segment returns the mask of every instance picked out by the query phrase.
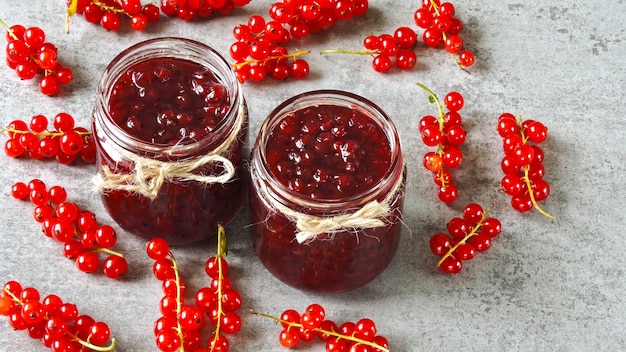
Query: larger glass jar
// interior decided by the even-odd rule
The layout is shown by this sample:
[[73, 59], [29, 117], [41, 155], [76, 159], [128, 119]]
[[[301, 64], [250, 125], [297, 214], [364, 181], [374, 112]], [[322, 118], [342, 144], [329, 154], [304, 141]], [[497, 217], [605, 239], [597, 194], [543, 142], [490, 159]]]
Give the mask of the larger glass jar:
[[124, 230], [145, 238], [162, 237], [172, 244], [188, 244], [209, 238], [216, 234], [218, 223], [227, 224], [240, 209], [246, 189], [247, 180], [243, 166], [244, 159], [242, 151], [247, 139], [248, 125], [247, 108], [237, 80], [230, 66], [216, 51], [201, 43], [187, 39], [167, 37], [144, 41], [123, 51], [108, 65], [99, 82], [98, 93], [93, 113], [93, 129], [97, 150], [97, 176], [93, 179], [97, 189], [102, 190], [102, 200], [109, 214]]
[[291, 286], [314, 291], [339, 292], [351, 290], [366, 284], [383, 272], [393, 258], [399, 243], [405, 183], [405, 167], [398, 134], [392, 122], [380, 108], [364, 98], [347, 92], [327, 90], [306, 93], [290, 98], [275, 109], [263, 123], [252, 151], [250, 205], [253, 245], [260, 260], [273, 275]]

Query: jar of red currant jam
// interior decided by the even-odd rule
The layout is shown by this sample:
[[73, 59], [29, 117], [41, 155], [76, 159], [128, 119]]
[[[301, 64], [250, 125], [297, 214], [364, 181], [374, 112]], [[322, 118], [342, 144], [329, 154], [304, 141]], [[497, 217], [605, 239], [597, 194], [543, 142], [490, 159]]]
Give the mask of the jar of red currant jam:
[[172, 244], [188, 244], [212, 237], [216, 234], [218, 223], [227, 224], [240, 209], [247, 186], [243, 165], [243, 149], [248, 133], [247, 109], [239, 84], [229, 64], [215, 51], [202, 43], [182, 38], [158, 38], [139, 43], [120, 53], [108, 66], [100, 79], [94, 112], [93, 127], [97, 150], [97, 176], [93, 179], [97, 190], [101, 190], [103, 203], [111, 216], [124, 230], [145, 238], [162, 237]]
[[253, 245], [259, 259], [273, 275], [293, 287], [320, 292], [342, 292], [360, 287], [377, 277], [388, 265], [396, 252], [400, 237], [405, 181], [405, 166], [398, 134], [392, 122], [378, 106], [362, 97], [342, 91], [324, 90], [305, 93], [291, 98], [275, 109], [264, 122], [252, 151], [250, 205]]

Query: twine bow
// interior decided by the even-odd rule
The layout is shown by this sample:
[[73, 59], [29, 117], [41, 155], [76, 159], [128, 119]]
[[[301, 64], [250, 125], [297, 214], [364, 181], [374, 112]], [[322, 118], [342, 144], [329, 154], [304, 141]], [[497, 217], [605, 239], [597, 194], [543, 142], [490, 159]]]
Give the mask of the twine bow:
[[[266, 198], [274, 209], [282, 213], [290, 220], [295, 223], [297, 231], [295, 235], [297, 242], [301, 244], [314, 239], [319, 235], [323, 233], [334, 233], [349, 229], [367, 229], [385, 226], [386, 220], [388, 220], [391, 214], [391, 204], [395, 201], [402, 191], [404, 176], [401, 176], [397, 181], [384, 199], [380, 202], [376, 200], [372, 200], [359, 209], [353, 212], [327, 217], [316, 216], [299, 212], [292, 209], [280, 203], [272, 197], [266, 194]], [[262, 186], [258, 189], [263, 193], [267, 192]]]
[[[232, 180], [235, 175], [235, 167], [229, 159], [219, 155], [208, 155], [201, 158], [184, 162], [165, 162], [143, 158], [137, 158], [135, 155], [134, 164], [135, 164], [134, 173], [126, 174], [120, 174], [112, 172], [109, 167], [105, 165], [102, 170], [103, 174], [97, 174], [94, 178], [95, 189], [99, 191], [108, 189], [129, 191], [138, 193], [151, 199], [155, 199], [160, 189], [164, 183], [175, 180], [184, 181], [196, 181], [209, 184], [213, 184], [218, 183], [223, 184]], [[220, 175], [205, 175], [193, 173], [198, 168], [204, 166], [210, 163], [216, 163], [220, 162], [224, 170]]]

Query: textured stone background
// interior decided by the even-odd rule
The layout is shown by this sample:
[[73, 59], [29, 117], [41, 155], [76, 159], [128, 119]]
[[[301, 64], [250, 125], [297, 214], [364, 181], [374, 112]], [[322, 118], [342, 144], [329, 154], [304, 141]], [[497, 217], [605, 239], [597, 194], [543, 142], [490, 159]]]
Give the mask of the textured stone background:
[[[278, 314], [288, 308], [301, 309], [316, 301], [326, 306], [329, 318], [340, 322], [368, 316], [378, 323], [379, 332], [390, 339], [392, 351], [626, 351], [626, 272], [624, 232], [626, 128], [620, 107], [626, 100], [626, 36], [623, 16], [626, 11], [625, 1], [543, 1], [483, 0], [455, 1], [458, 15], [466, 25], [462, 37], [478, 57], [470, 75], [459, 70], [445, 52], [418, 47], [419, 63], [413, 72], [373, 73], [370, 58], [316, 54], [323, 49], [360, 49], [363, 36], [391, 32], [400, 25], [410, 25], [417, 1], [371, 1], [369, 13], [297, 44], [298, 48], [314, 51], [308, 58], [313, 73], [306, 80], [243, 85], [251, 113], [251, 133], [254, 137], [262, 120], [274, 106], [296, 93], [325, 88], [348, 90], [375, 101], [391, 116], [399, 128], [409, 167], [405, 228], [398, 253], [384, 274], [363, 288], [345, 294], [323, 295], [295, 290], [279, 282], [260, 265], [250, 247], [245, 209], [228, 228], [233, 282], [243, 294], [244, 329], [230, 338], [233, 351], [279, 351], [279, 328], [270, 321], [245, 314], [248, 308]], [[119, 344], [118, 351], [155, 351], [152, 330], [162, 289], [150, 273], [151, 262], [144, 254], [144, 241], [122, 232], [118, 247], [128, 258], [132, 269], [121, 282], [78, 272], [72, 262], [62, 258], [60, 244], [43, 237], [31, 216], [32, 205], [13, 200], [8, 194], [11, 183], [37, 178], [66, 187], [72, 201], [95, 212], [100, 222], [111, 223], [97, 196], [89, 191], [93, 166], [70, 166], [3, 157], [0, 181], [3, 186], [0, 216], [0, 282], [14, 279], [77, 304], [81, 311], [110, 324]], [[6, 65], [0, 65], [0, 121], [3, 126], [13, 119], [27, 119], [36, 113], [52, 116], [63, 110], [75, 116], [80, 126], [88, 126], [98, 77], [110, 60], [124, 48], [145, 39], [160, 36], [179, 36], [200, 40], [227, 55], [232, 28], [253, 13], [266, 14], [270, 1], [255, 0], [232, 16], [188, 23], [164, 18], [145, 33], [135, 33], [125, 25], [117, 34], [85, 22], [80, 16], [72, 19], [70, 35], [63, 33], [65, 0], [33, 0], [4, 3], [0, 15], [8, 24], [40, 25], [59, 49], [61, 62], [73, 68], [76, 80], [56, 98], [41, 96], [34, 81], [21, 82]], [[544, 121], [551, 133], [544, 146], [546, 175], [553, 192], [543, 206], [557, 217], [552, 221], [535, 212], [520, 214], [511, 209], [508, 197], [499, 190], [501, 143], [494, 126], [498, 115], [505, 111]], [[420, 81], [441, 95], [453, 89], [464, 93], [467, 105], [462, 111], [468, 135], [463, 166], [453, 173], [460, 190], [459, 199], [450, 207], [439, 202], [429, 174], [420, 164], [425, 151], [415, 127], [420, 116], [434, 113], [425, 93], [414, 84]], [[504, 231], [489, 250], [468, 263], [460, 275], [449, 277], [439, 272], [427, 245], [430, 235], [439, 230], [469, 202], [495, 206], [493, 213], [502, 220]], [[206, 285], [202, 264], [216, 249], [212, 242], [174, 250], [190, 289]], [[0, 318], [0, 351], [44, 351], [40, 342], [31, 340], [25, 332], [12, 331], [4, 317]], [[300, 351], [323, 351], [322, 344], [303, 344]]]

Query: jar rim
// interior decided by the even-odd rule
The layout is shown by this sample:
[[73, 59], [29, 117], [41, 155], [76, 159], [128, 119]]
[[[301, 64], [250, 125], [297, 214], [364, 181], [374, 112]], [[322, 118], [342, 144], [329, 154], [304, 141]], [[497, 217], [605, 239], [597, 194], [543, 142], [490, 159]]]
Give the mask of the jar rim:
[[[260, 128], [252, 158], [252, 166], [260, 173], [259, 177], [268, 182], [266, 191], [278, 201], [285, 205], [292, 203], [302, 208], [320, 210], [353, 208], [374, 200], [378, 200], [385, 197], [385, 192], [390, 190], [397, 180], [401, 180], [404, 167], [404, 161], [399, 136], [394, 123], [384, 111], [376, 104], [364, 97], [347, 91], [326, 89], [305, 92], [294, 96], [286, 100], [272, 110]], [[356, 194], [343, 198], [312, 198], [294, 191], [275, 179], [268, 166], [266, 150], [265, 146], [271, 133], [281, 120], [292, 112], [315, 105], [335, 105], [358, 109], [374, 121], [383, 131], [389, 143], [391, 154], [391, 162], [388, 168], [375, 185]]]
[[[116, 143], [121, 146], [134, 148], [157, 155], [183, 156], [192, 153], [209, 145], [217, 143], [230, 132], [228, 127], [233, 125], [240, 116], [238, 107], [242, 104], [241, 91], [240, 85], [230, 65], [223, 56], [214, 49], [204, 43], [191, 39], [171, 36], [148, 39], [134, 44], [123, 50], [114, 57], [103, 72], [98, 83], [98, 93], [96, 99], [96, 108], [102, 112], [104, 122], [102, 127], [109, 129], [108, 136], [116, 139]], [[112, 86], [124, 73], [128, 68], [143, 61], [160, 57], [172, 58], [187, 60], [204, 66], [213, 73], [220, 83], [225, 86], [230, 97], [228, 111], [223, 119], [217, 124], [212, 132], [202, 136], [198, 139], [183, 139], [174, 145], [166, 144], [151, 143], [133, 136], [121, 128], [113, 121], [108, 107]]]

